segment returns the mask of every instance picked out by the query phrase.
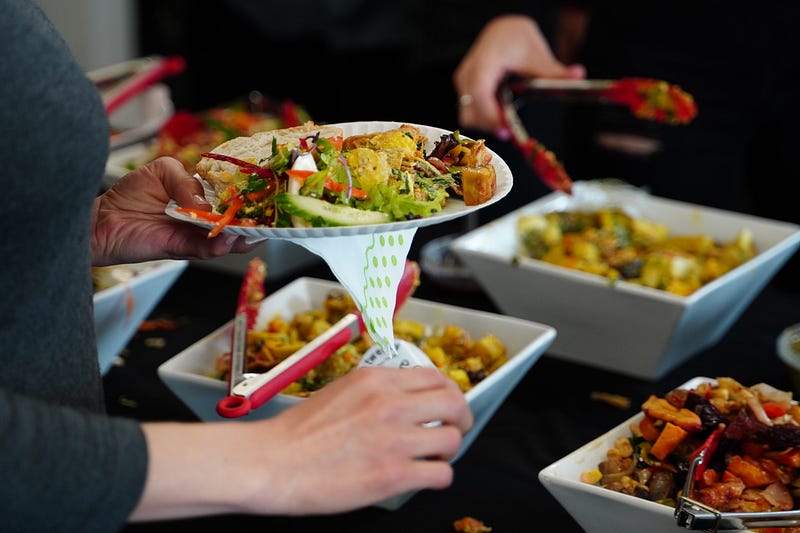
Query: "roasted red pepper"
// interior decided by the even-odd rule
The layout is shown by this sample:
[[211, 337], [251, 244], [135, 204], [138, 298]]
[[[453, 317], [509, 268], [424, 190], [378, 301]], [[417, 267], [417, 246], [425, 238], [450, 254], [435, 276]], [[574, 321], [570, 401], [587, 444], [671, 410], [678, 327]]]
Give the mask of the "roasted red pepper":
[[557, 159], [554, 153], [546, 148], [534, 138], [529, 138], [525, 144], [521, 148], [523, 153], [538, 176], [551, 189], [571, 194], [572, 190], [572, 180], [567, 174], [563, 166]]
[[247, 316], [247, 329], [250, 330], [255, 324], [261, 303], [265, 296], [265, 282], [267, 271], [266, 263], [258, 257], [254, 257], [249, 263], [243, 279], [238, 298], [236, 314], [245, 313]]
[[707, 438], [690, 456], [690, 461], [693, 461], [698, 455], [703, 454], [703, 460], [698, 466], [695, 471], [695, 482], [701, 479], [710, 459], [717, 447], [722, 434], [726, 426], [721, 423], [718, 426]]
[[605, 97], [610, 101], [618, 104], [627, 106], [636, 117], [670, 124], [686, 124], [692, 121], [697, 113], [697, 108], [692, 96], [679, 87], [660, 80], [641, 78], [624, 78], [615, 82], [610, 88], [605, 91]]

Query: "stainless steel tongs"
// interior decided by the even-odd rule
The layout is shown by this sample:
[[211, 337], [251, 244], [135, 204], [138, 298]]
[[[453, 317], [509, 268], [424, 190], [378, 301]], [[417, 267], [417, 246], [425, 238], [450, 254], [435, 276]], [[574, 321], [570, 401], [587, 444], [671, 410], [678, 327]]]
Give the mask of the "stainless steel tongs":
[[553, 152], [549, 150], [535, 138], [529, 135], [517, 111], [517, 100], [525, 94], [525, 89], [518, 86], [522, 82], [516, 78], [512, 77], [503, 81], [500, 85], [497, 92], [497, 98], [501, 111], [501, 119], [505, 128], [510, 132], [512, 144], [521, 153], [540, 180], [551, 189], [571, 194], [573, 182], [562, 165]]
[[721, 512], [691, 498], [697, 476], [697, 472], [704, 468], [706, 461], [710, 459], [711, 450], [704, 449], [694, 457], [690, 464], [683, 492], [677, 503], [674, 516], [678, 526], [689, 530], [713, 532], [738, 531], [761, 528], [788, 527], [800, 527], [800, 510], [741, 513], [735, 512]]

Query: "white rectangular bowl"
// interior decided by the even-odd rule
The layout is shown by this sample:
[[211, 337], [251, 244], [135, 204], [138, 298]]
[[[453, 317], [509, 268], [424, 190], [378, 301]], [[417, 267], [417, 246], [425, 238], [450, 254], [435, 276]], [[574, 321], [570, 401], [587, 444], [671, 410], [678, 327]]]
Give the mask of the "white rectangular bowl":
[[101, 372], [105, 374], [144, 320], [187, 267], [189, 261], [181, 260], [164, 260], [128, 265], [119, 265], [136, 273], [130, 279], [95, 293], [93, 297], [94, 305], [94, 319], [99, 363]]
[[[497, 336], [507, 347], [510, 360], [465, 394], [474, 416], [474, 426], [465, 436], [454, 462], [464, 453], [507, 396], [553, 341], [557, 333], [551, 327], [521, 319], [410, 298], [398, 313], [400, 318], [418, 321], [431, 326], [447, 322], [462, 327], [475, 338], [491, 333]], [[227, 383], [208, 376], [213, 370], [216, 357], [229, 349], [233, 320], [165, 362], [158, 369], [159, 378], [203, 421], [226, 420], [217, 414], [216, 405], [227, 393]], [[321, 307], [326, 294], [332, 289], [341, 287], [338, 283], [304, 277], [292, 282], [265, 299], [260, 310], [259, 320], [267, 320], [277, 314], [289, 319], [295, 313]], [[244, 418], [249, 420], [271, 417], [304, 399], [289, 395], [279, 394]], [[386, 508], [396, 508], [403, 504], [412, 493], [380, 505]]]
[[[654, 381], [700, 351], [715, 344], [721, 338], [773, 276], [796, 251], [800, 243], [800, 226], [656, 197], [630, 187], [578, 182], [573, 197], [560, 193], [552, 193], [468, 233], [455, 240], [451, 247], [497, 306], [506, 314], [548, 324], [558, 330], [558, 336], [547, 355]], [[531, 259], [515, 261], [517, 238], [516, 221], [522, 215], [563, 210], [594, 209], [612, 206], [622, 207], [631, 214], [667, 225], [672, 234], [704, 234], [721, 241], [731, 241], [741, 229], [750, 228], [759, 254], [755, 257], [686, 297], [626, 282], [611, 283], [607, 278]]]
[[[582, 473], [597, 468], [598, 464], [606, 458], [606, 452], [613, 447], [617, 438], [631, 436], [631, 423], [638, 423], [643, 417], [641, 412], [540, 471], [538, 477], [543, 485], [587, 533], [676, 533], [687, 530], [677, 525], [674, 516], [674, 508], [633, 496], [581, 482], [580, 477]], [[684, 384], [679, 388], [694, 388], [710, 378], [697, 377]]]

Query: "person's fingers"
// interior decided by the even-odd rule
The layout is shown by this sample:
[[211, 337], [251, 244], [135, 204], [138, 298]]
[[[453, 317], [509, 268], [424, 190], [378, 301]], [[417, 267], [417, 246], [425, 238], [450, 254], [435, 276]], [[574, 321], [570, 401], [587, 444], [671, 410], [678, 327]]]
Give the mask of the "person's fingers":
[[404, 468], [404, 474], [410, 482], [406, 486], [403, 491], [414, 490], [426, 488], [437, 489], [442, 489], [451, 485], [453, 478], [453, 470], [451, 465], [444, 461], [417, 460], [409, 462]]
[[497, 90], [502, 80], [511, 73], [524, 77], [585, 78], [585, 69], [580, 65], [566, 66], [557, 60], [543, 34], [534, 20], [524, 16], [511, 15], [498, 17], [487, 24], [454, 72], [453, 83], [458, 97], [459, 111], [459, 123], [464, 127], [493, 131], [501, 138], [508, 138], [503, 129], [502, 111], [497, 99]]
[[207, 241], [205, 246], [209, 248], [209, 257], [217, 257], [222, 255], [226, 255], [230, 253], [248, 253], [254, 250], [263, 243], [255, 243], [247, 244], [246, 237], [237, 235], [222, 233], [209, 239], [207, 235], [207, 230], [205, 230], [204, 237]]
[[443, 424], [436, 424], [427, 426], [419, 425], [413, 426], [404, 432], [400, 432], [394, 437], [388, 453], [393, 453], [400, 457], [408, 457], [413, 459], [448, 460], [452, 459], [460, 448], [463, 438], [461, 430], [455, 426]]
[[586, 69], [584, 65], [580, 64], [574, 64], [566, 66], [566, 71], [564, 77], [571, 79], [585, 79], [587, 75]]
[[461, 432], [465, 432], [472, 428], [473, 418], [463, 393], [457, 388], [442, 388], [417, 392], [412, 396], [408, 396], [407, 405], [399, 404], [395, 405], [402, 415], [398, 417], [400, 423], [412, 425], [420, 425], [432, 422], [447, 424], [457, 427]]
[[[377, 409], [383, 419], [392, 421], [401, 426], [416, 427], [432, 422], [436, 422], [454, 426], [463, 434], [473, 426], [473, 416], [463, 393], [454, 381], [445, 376], [436, 368], [391, 369], [371, 368], [363, 368], [357, 370], [365, 380], [369, 379], [375, 391], [398, 391], [402, 394], [382, 394], [375, 399]], [[361, 386], [365, 388], [371, 385], [356, 383], [347, 386]], [[366, 373], [378, 374], [374, 378]]]
[[153, 172], [160, 176], [164, 188], [170, 198], [175, 200], [182, 207], [205, 210], [211, 210], [211, 206], [205, 198], [202, 184], [196, 179], [187, 173], [181, 162], [171, 157], [161, 157], [151, 162]]
[[469, 128], [479, 128], [491, 131], [501, 127], [500, 108], [496, 96], [496, 92], [498, 81], [490, 80], [487, 75], [484, 80], [473, 84], [467, 83], [463, 86], [471, 88], [462, 90], [459, 97], [459, 120], [462, 126]]

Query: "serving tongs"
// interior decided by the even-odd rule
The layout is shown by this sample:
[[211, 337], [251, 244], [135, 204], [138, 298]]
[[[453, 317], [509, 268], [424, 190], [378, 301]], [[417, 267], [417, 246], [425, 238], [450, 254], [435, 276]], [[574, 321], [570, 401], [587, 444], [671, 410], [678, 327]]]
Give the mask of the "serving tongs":
[[678, 526], [689, 530], [713, 532], [736, 531], [765, 528], [800, 527], [800, 510], [755, 512], [721, 512], [692, 498], [695, 483], [702, 475], [715, 449], [724, 427], [722, 426], [711, 434], [706, 441], [692, 456], [682, 494], [679, 498], [674, 513], [674, 517]]
[[525, 95], [533, 98], [544, 97], [571, 102], [584, 102], [624, 106], [637, 118], [673, 125], [689, 124], [697, 115], [697, 107], [692, 96], [677, 85], [661, 80], [648, 78], [628, 77], [616, 79], [567, 79], [510, 77], [506, 82], [508, 90], [517, 97]]
[[231, 381], [233, 385], [228, 395], [217, 403], [217, 413], [224, 417], [233, 418], [244, 416], [265, 403], [292, 383], [323, 362], [344, 345], [359, 337], [361, 333], [359, 325], [360, 319], [358, 315], [349, 313], [327, 330], [266, 372], [257, 374], [245, 374], [243, 362], [245, 358], [244, 347], [246, 340], [242, 335], [239, 328], [240, 317], [238, 315], [234, 326], [235, 335], [234, 350], [231, 363]]
[[558, 160], [553, 152], [549, 150], [535, 138], [529, 135], [517, 111], [518, 100], [525, 92], [520, 86], [521, 81], [517, 78], [508, 78], [499, 85], [497, 96], [501, 111], [501, 121], [510, 134], [512, 143], [523, 156], [542, 182], [553, 190], [560, 191], [571, 194], [573, 184], [562, 163]]
[[151, 86], [165, 78], [182, 73], [186, 67], [186, 61], [181, 56], [169, 56], [165, 57], [154, 55], [127, 61], [120, 64], [90, 73], [89, 77], [100, 91], [107, 114], [110, 115], [125, 103]]
[[[323, 362], [345, 345], [355, 340], [368, 331], [359, 312], [347, 314], [327, 330], [266, 372], [249, 374], [245, 372], [247, 332], [254, 321], [253, 307], [246, 309], [242, 302], [253, 301], [252, 294], [258, 287], [258, 281], [262, 271], [256, 270], [259, 264], [251, 262], [243, 284], [234, 323], [228, 395], [218, 402], [216, 408], [218, 415], [227, 418], [237, 418], [248, 414], [268, 401], [292, 383]], [[414, 261], [407, 261], [403, 274], [398, 284], [395, 312], [402, 306], [418, 284], [419, 278], [419, 267]], [[364, 365], [382, 365], [391, 354], [384, 354], [376, 343], [363, 357]], [[252, 320], [248, 328], [248, 312]], [[397, 341], [401, 345], [406, 341]]]
[[519, 149], [542, 181], [552, 189], [571, 193], [572, 181], [555, 155], [534, 138], [529, 135], [517, 112], [517, 106], [523, 98], [547, 97], [570, 102], [586, 102], [625, 106], [637, 118], [673, 125], [687, 124], [695, 118], [697, 110], [693, 97], [678, 86], [662, 80], [629, 77], [612, 80], [598, 79], [580, 80], [568, 79], [524, 78], [509, 75], [499, 86], [497, 95], [501, 110], [501, 118], [506, 129], [510, 132], [513, 144]]

